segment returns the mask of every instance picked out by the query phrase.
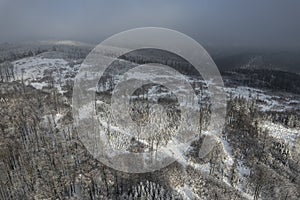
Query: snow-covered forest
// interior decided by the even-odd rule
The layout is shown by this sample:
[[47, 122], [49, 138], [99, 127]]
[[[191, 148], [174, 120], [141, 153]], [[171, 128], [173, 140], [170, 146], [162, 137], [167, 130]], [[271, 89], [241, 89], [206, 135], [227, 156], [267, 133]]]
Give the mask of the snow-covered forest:
[[[118, 128], [111, 121], [108, 107], [113, 90], [119, 79], [125, 71], [139, 64], [154, 62], [167, 65], [185, 74], [196, 93], [201, 97], [200, 119], [197, 136], [189, 145], [186, 150], [175, 149], [181, 158], [164, 168], [153, 172], [134, 174], [118, 171], [105, 165], [93, 157], [82, 143], [73, 120], [72, 109], [72, 96], [74, 79], [84, 59], [93, 47], [84, 43], [70, 42], [46, 42], [21, 46], [6, 44], [1, 46], [0, 53], [0, 199], [6, 200], [27, 199], [200, 199], [300, 199], [300, 74], [270, 70], [251, 69], [243, 67], [221, 72], [225, 86], [227, 108], [225, 126], [216, 136], [206, 129], [210, 122], [211, 112], [210, 97], [207, 91], [207, 83], [199, 76], [194, 76], [193, 67], [181, 59], [167, 53], [147, 51], [135, 52], [122, 56], [98, 82], [95, 101], [97, 117], [112, 147], [132, 152], [154, 151], [168, 144], [177, 128], [181, 113], [178, 107], [178, 100], [171, 91], [160, 85], [145, 85], [132, 94], [130, 103], [132, 120], [141, 127], [150, 122], [157, 124], [158, 128], [153, 127], [153, 137], [126, 138]], [[215, 144], [209, 153], [202, 157], [203, 143], [210, 141]], [[165, 111], [158, 115], [150, 109], [156, 104]]]

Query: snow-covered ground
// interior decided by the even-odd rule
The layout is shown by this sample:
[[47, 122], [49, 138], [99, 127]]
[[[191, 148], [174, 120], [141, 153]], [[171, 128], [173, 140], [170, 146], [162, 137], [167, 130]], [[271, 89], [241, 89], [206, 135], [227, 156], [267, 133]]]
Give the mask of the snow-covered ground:
[[[70, 62], [63, 59], [55, 59], [45, 58], [38, 55], [31, 57], [25, 58], [12, 62], [14, 66], [15, 79], [20, 81], [23, 79], [26, 84], [30, 84], [37, 89], [41, 89], [52, 83], [59, 91], [64, 92], [61, 88], [69, 80], [73, 80], [80, 67], [80, 64], [71, 65]], [[238, 97], [242, 97], [248, 100], [252, 99], [256, 99], [259, 107], [261, 111], [277, 111], [282, 112], [287, 110], [291, 110], [300, 105], [300, 97], [281, 94], [272, 94], [272, 92], [254, 88], [241, 86], [236, 87], [228, 87], [224, 89], [228, 96]], [[161, 90], [158, 94], [158, 88], [155, 86], [147, 92], [148, 98], [156, 99], [162, 97], [173, 97], [174, 91], [173, 92]], [[188, 82], [191, 84], [195, 84], [195, 91], [199, 92], [200, 89], [199, 84], [203, 84], [203, 80], [196, 80], [193, 78], [188, 78]], [[209, 92], [206, 89], [202, 94], [202, 99], [209, 99]], [[122, 78], [117, 75], [114, 79], [115, 85]], [[103, 91], [108, 90], [108, 85], [101, 89]], [[53, 84], [49, 79], [50, 75], [54, 80]], [[178, 92], [182, 91], [182, 87], [178, 87]], [[212, 84], [210, 80], [206, 85]]]
[[294, 145], [296, 142], [298, 137], [300, 137], [300, 129], [298, 128], [287, 128], [280, 124], [273, 123], [268, 121], [265, 121], [261, 123], [261, 126], [262, 128], [267, 130], [271, 136], [278, 139], [283, 141], [288, 144]]
[[269, 91], [266, 91], [259, 89], [243, 86], [240, 86], [236, 87], [229, 87], [225, 88], [225, 90], [228, 95], [229, 98], [230, 94], [233, 97], [238, 97], [243, 98], [247, 100], [256, 100], [257, 103], [260, 110], [265, 112], [266, 111], [277, 111], [281, 112], [291, 110], [298, 106], [296, 105], [300, 106], [300, 100], [298, 96], [293, 96], [286, 94], [287, 95], [282, 94], [280, 95], [276, 94], [276, 95], [271, 93], [273, 92]]
[[189, 185], [185, 184], [184, 187], [180, 187], [176, 188], [176, 191], [180, 194], [181, 194], [184, 199], [184, 200], [188, 200], [201, 199], [198, 195], [194, 193]]
[[45, 74], [45, 70], [54, 69], [52, 68], [59, 70], [59, 68], [67, 67], [68, 63], [68, 62], [62, 59], [51, 59], [43, 58], [35, 56], [36, 57], [31, 57], [18, 60], [13, 62], [14, 67], [14, 71], [16, 79], [21, 80], [23, 76], [23, 80], [26, 81], [30, 80], [31, 81], [35, 81], [43, 78]]
[[14, 69], [15, 80], [21, 81], [23, 80], [25, 84], [29, 85], [29, 84], [37, 89], [41, 89], [51, 84], [55, 87], [61, 92], [65, 92], [60, 88], [66, 84], [68, 80], [73, 80], [80, 66], [81, 65], [77, 64], [71, 67], [70, 62], [63, 59], [56, 59], [44, 58], [40, 56], [35, 56], [31, 57], [25, 58], [12, 62]]

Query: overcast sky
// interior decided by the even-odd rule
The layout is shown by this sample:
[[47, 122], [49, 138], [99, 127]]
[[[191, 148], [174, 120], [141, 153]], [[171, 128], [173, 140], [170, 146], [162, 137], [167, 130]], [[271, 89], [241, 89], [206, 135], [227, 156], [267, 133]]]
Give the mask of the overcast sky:
[[109, 0], [105, 1], [75, 0], [0, 0], [0, 42], [12, 41], [37, 40], [48, 40], [52, 39], [63, 40], [76, 40], [92, 42], [99, 42], [113, 34], [132, 28], [150, 26], [156, 26], [174, 29], [189, 35], [203, 44], [228, 46], [274, 47], [300, 47], [300, 0], [209, 0], [205, 1], [197, 0], [193, 1], [183, 0], [156, 0], [152, 1], [132, 0]]

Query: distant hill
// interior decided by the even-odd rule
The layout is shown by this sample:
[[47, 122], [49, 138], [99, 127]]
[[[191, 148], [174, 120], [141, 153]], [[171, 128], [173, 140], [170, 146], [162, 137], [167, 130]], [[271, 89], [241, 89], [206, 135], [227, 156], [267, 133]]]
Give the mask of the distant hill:
[[224, 72], [223, 75], [230, 75], [231, 79], [239, 82], [250, 87], [259, 88], [266, 88], [274, 90], [278, 90], [282, 91], [289, 92], [296, 94], [300, 94], [300, 75], [295, 73], [287, 72], [278, 70], [264, 69], [242, 68], [238, 68], [240, 69], [235, 69], [229, 72]]
[[262, 51], [258, 50], [256, 51], [245, 51], [241, 50], [241, 52], [218, 52], [211, 50], [211, 54], [215, 62], [220, 70], [224, 71], [239, 68], [244, 68], [267, 69], [274, 69], [284, 71], [288, 71], [296, 73], [300, 73], [300, 50], [280, 51], [268, 51], [266, 50]]

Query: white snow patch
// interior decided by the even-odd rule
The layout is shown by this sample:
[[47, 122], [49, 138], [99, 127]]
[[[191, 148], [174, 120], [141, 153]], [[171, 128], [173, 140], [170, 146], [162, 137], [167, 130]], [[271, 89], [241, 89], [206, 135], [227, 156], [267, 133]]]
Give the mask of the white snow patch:
[[300, 135], [300, 129], [298, 128], [287, 128], [280, 124], [276, 124], [268, 121], [263, 121], [260, 126], [264, 129], [268, 130], [270, 135], [275, 138], [280, 139], [278, 140], [283, 140], [285, 143], [294, 145], [298, 136]]
[[30, 84], [30, 85], [37, 89], [41, 90], [42, 88], [48, 86], [48, 84], [44, 82], [38, 83], [40, 82], [33, 82], [31, 83]]
[[182, 197], [186, 200], [202, 199], [200, 197], [191, 190], [190, 185], [189, 187], [186, 183], [184, 186], [185, 187], [176, 188], [177, 192], [182, 195]]

